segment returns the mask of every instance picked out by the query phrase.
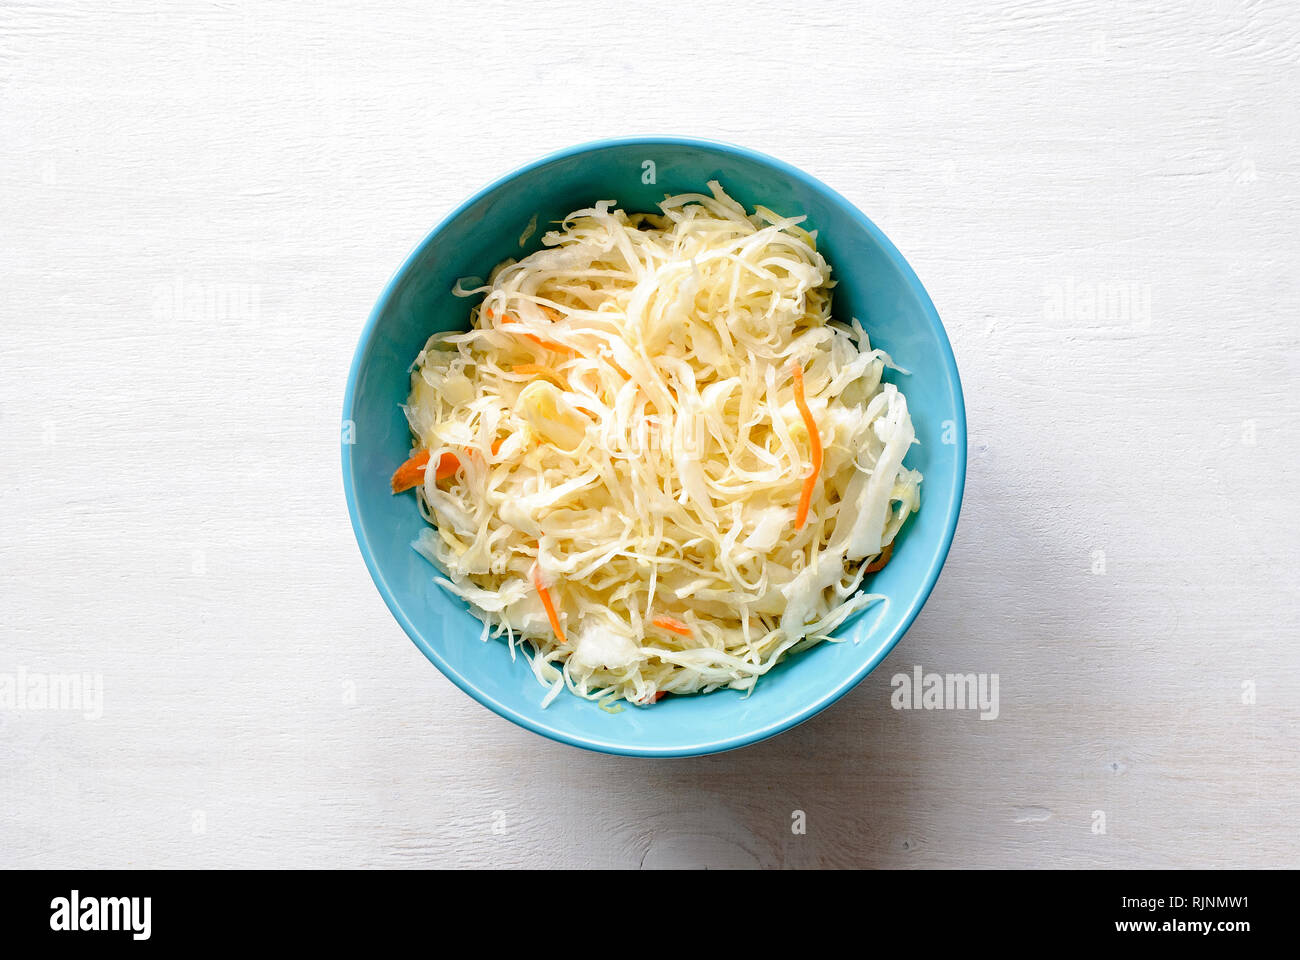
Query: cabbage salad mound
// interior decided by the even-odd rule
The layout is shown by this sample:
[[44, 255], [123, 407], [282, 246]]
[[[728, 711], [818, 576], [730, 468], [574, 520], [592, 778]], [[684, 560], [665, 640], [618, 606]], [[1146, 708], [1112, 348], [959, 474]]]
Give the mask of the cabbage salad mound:
[[644, 707], [669, 694], [693, 694], [725, 687], [747, 691], [783, 657], [823, 641], [848, 617], [881, 598], [859, 590], [865, 577], [886, 564], [897, 533], [918, 504], [921, 474], [902, 465], [915, 436], [904, 395], [881, 375], [892, 359], [871, 346], [862, 325], [831, 320], [832, 271], [801, 221], [758, 206], [751, 214], [712, 181], [709, 193], [669, 196], [654, 214], [628, 214], [607, 200], [574, 212], [543, 238], [543, 250], [497, 265], [487, 281], [458, 281], [457, 294], [478, 297], [469, 331], [433, 335], [415, 360], [406, 412], [413, 436], [413, 456], [393, 475], [393, 492], [415, 489], [428, 523], [413, 546], [438, 568], [440, 585], [466, 602], [483, 623], [482, 638], [501, 637], [527, 657], [549, 703], [565, 688], [614, 710], [621, 699]]

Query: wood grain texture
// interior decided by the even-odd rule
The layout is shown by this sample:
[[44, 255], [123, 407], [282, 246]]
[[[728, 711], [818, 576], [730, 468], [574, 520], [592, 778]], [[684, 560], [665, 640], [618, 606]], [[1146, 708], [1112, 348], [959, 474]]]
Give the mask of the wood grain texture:
[[[120, 867], [347, 866], [1296, 866], [1300, 858], [1300, 596], [1297, 592], [1300, 250], [1299, 7], [1283, 0], [1205, 3], [692, 3], [689, 19], [667, 4], [612, 9], [569, 0], [545, 4], [8, 2], [0, 7], [0, 432], [7, 444], [0, 466], [0, 673], [102, 674], [103, 718], [67, 711], [0, 709], [0, 866]], [[935, 596], [890, 659], [839, 705], [778, 739], [718, 758], [649, 762], [586, 754], [527, 734], [468, 700], [425, 661], [390, 618], [365, 572], [344, 511], [336, 445], [343, 383], [361, 325], [385, 279], [433, 224], [483, 182], [545, 152], [588, 139], [632, 133], [702, 134], [771, 152], [822, 178], [875, 218], [910, 260], [944, 316], [964, 378], [972, 436], [969, 480], [958, 538]], [[1001, 715], [891, 710], [889, 677], [913, 667], [1000, 675]], [[793, 811], [806, 812], [807, 834], [791, 833]]]

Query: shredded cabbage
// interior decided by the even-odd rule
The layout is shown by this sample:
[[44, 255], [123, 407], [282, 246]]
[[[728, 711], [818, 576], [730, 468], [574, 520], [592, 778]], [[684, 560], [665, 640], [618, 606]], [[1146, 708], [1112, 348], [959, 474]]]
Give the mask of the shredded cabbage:
[[[490, 633], [524, 652], [549, 702], [565, 688], [608, 707], [619, 699], [646, 706], [665, 693], [687, 694], [727, 687], [747, 691], [787, 653], [813, 645], [879, 597], [859, 591], [870, 561], [880, 556], [918, 505], [921, 474], [902, 466], [915, 435], [903, 393], [881, 378], [892, 359], [872, 346], [856, 318], [847, 325], [831, 320], [832, 270], [800, 223], [759, 206], [751, 215], [712, 181], [709, 194], [677, 194], [660, 203], [661, 214], [627, 214], [608, 200], [574, 212], [543, 238], [543, 250], [496, 266], [488, 280], [459, 280], [457, 294], [484, 297], [473, 309], [471, 330], [433, 335], [415, 360], [406, 411], [417, 450], [455, 457], [456, 473], [441, 480], [428, 468], [418, 495], [429, 526], [413, 545], [443, 573], [438, 583], [468, 604]], [[803, 527], [796, 527], [796, 505], [810, 471], [810, 437], [793, 394], [796, 364], [825, 453]], [[539, 583], [549, 592], [564, 640], [552, 624]]]

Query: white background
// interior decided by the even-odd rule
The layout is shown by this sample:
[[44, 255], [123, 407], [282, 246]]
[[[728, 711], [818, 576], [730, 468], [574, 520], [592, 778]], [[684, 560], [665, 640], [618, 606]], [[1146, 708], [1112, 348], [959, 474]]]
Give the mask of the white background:
[[[0, 8], [0, 496], [0, 673], [102, 674], [104, 714], [0, 708], [0, 866], [201, 866], [1297, 866], [1300, 710], [1297, 465], [1300, 8], [1284, 1], [1204, 3], [590, 4], [128, 3], [8, 3]], [[486, 181], [547, 152], [592, 138], [645, 133], [710, 136], [775, 154], [831, 184], [878, 222], [909, 259], [944, 317], [964, 379], [972, 439], [965, 508], [947, 568], [928, 606], [882, 668], [824, 715], [772, 741], [720, 757], [651, 762], [589, 754], [541, 739], [494, 716], [447, 683], [396, 627], [367, 576], [345, 515], [337, 447], [344, 378], [365, 317], [389, 275], [432, 225]], [[924, 669], [999, 674], [1002, 715], [891, 710], [890, 676]], [[793, 811], [806, 813], [807, 835], [791, 833]]]

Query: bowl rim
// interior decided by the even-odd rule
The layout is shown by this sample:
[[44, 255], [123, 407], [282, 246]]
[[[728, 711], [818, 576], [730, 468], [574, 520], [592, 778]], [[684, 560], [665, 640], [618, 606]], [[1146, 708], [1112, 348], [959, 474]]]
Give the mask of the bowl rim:
[[953, 485], [943, 535], [925, 573], [921, 589], [914, 593], [897, 627], [875, 655], [853, 674], [844, 676], [820, 697], [757, 729], [687, 745], [661, 747], [605, 741], [578, 735], [526, 716], [475, 686], [471, 680], [458, 672], [422, 634], [400, 606], [377, 563], [361, 522], [353, 480], [352, 443], [341, 442], [344, 493], [353, 531], [369, 573], [389, 611], [418, 649], [458, 688], [489, 710], [521, 727], [552, 740], [596, 752], [633, 757], [666, 758], [715, 754], [744, 747], [769, 739], [812, 718], [843, 697], [874, 671], [905, 635], [933, 591], [949, 553], [961, 511], [967, 468], [967, 428], [964, 395], [954, 353], [942, 322], [928, 294], [908, 262], [883, 232], [856, 206], [827, 184], [783, 160], [739, 145], [703, 138], [664, 136], [631, 136], [588, 141], [552, 152], [499, 176], [454, 208], [433, 227], [391, 275], [369, 315], [353, 355], [344, 395], [342, 423], [351, 423], [362, 364], [382, 316], [388, 308], [399, 282], [444, 229], [485, 197], [521, 175], [563, 159], [616, 147], [639, 146], [686, 146], [734, 155], [769, 167], [824, 194], [841, 206], [861, 225], [899, 269], [937, 333], [944, 367], [954, 389], [956, 454]]

